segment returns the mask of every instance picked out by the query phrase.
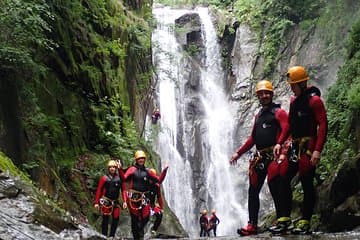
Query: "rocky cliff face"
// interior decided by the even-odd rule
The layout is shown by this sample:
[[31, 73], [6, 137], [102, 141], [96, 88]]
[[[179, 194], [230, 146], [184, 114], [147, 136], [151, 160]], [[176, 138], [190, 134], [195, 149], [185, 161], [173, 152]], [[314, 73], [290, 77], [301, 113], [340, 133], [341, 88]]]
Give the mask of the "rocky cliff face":
[[[272, 82], [275, 88], [275, 102], [281, 103], [283, 108], [288, 109], [291, 92], [285, 78], [285, 74], [289, 66], [300, 65], [305, 66], [309, 71], [310, 83], [320, 88], [325, 100], [328, 87], [334, 83], [339, 69], [345, 61], [345, 49], [347, 38], [347, 34], [359, 12], [359, 5], [349, 1], [341, 8], [336, 10], [328, 7], [324, 14], [334, 11], [333, 15], [339, 17], [338, 21], [343, 24], [332, 26], [331, 32], [329, 28], [330, 23], [319, 22], [306, 29], [296, 24], [292, 25], [287, 31], [277, 54], [274, 69], [270, 76], [264, 73], [264, 60], [261, 54], [262, 45], [266, 40], [260, 37], [246, 25], [232, 22], [229, 26], [237, 30], [232, 34], [226, 31], [222, 42], [229, 55], [224, 56], [230, 61], [228, 80], [233, 101], [238, 107], [238, 120], [239, 128], [236, 133], [238, 145], [242, 144], [250, 132], [252, 125], [252, 119], [258, 107], [258, 102], [254, 93], [254, 87], [256, 82], [266, 77]], [[321, 216], [323, 230], [332, 231], [339, 231], [351, 229], [360, 225], [358, 216], [359, 212], [358, 202], [359, 198], [358, 193], [360, 189], [358, 183], [358, 159], [349, 159], [344, 156], [344, 165], [335, 170], [334, 176], [326, 183], [317, 188], [321, 192], [317, 207], [317, 211]], [[342, 33], [343, 37], [333, 38], [332, 31]], [[349, 178], [354, 179], [350, 184]], [[233, 42], [226, 41], [232, 38]]]
[[[138, 1], [30, 1], [23, 3], [12, 1], [1, 2], [2, 29], [0, 36], [0, 70], [2, 79], [0, 85], [0, 150], [10, 157], [17, 166], [27, 170], [31, 177], [46, 194], [64, 208], [74, 210], [92, 223], [96, 222], [98, 215], [94, 212], [92, 204], [97, 180], [110, 156], [121, 158], [125, 166], [132, 165], [134, 149], [146, 148], [138, 133], [142, 130], [151, 97], [151, 29], [148, 22], [151, 15], [151, 1], [144, 0]], [[59, 228], [71, 227], [71, 223], [59, 221]], [[148, 165], [155, 165], [149, 150]], [[14, 49], [23, 50], [29, 54], [18, 54]], [[6, 171], [6, 167], [0, 158], [1, 170]], [[58, 229], [55, 222], [48, 229]], [[33, 209], [27, 209], [29, 215], [33, 215]], [[51, 209], [44, 209], [43, 216]], [[19, 23], [19, 18], [28, 24]], [[26, 193], [26, 197], [31, 198], [31, 193]], [[29, 68], [26, 61], [33, 64]], [[40, 224], [46, 224], [46, 218]], [[37, 239], [48, 239], [46, 236]], [[18, 194], [23, 199], [24, 195]]]
[[[184, 146], [178, 146], [178, 150], [183, 157], [189, 159], [194, 178], [192, 189], [196, 192], [198, 196], [204, 196], [206, 191], [204, 188], [203, 180], [204, 172], [203, 161], [197, 161], [205, 158], [202, 155], [202, 134], [205, 127], [202, 120], [204, 116], [204, 106], [202, 106], [198, 90], [200, 86], [201, 72], [200, 66], [204, 64], [203, 62], [205, 53], [204, 48], [204, 40], [202, 37], [200, 16], [196, 13], [190, 13], [182, 16], [175, 21], [177, 28], [183, 29], [177, 35], [177, 40], [183, 47], [188, 55], [188, 56], [184, 58], [184, 66], [183, 68], [185, 72], [184, 77], [187, 81], [185, 84], [184, 96], [188, 99], [185, 104], [186, 113], [185, 114], [186, 121], [181, 121], [182, 124], [186, 124], [185, 130], [189, 132], [185, 135], [179, 134], [179, 143], [188, 143], [193, 141], [194, 145], [185, 147], [188, 149], [187, 153], [183, 152]], [[184, 139], [187, 135], [195, 139]], [[200, 206], [200, 202], [198, 202], [196, 206]], [[195, 198], [200, 201], [200, 197]], [[196, 51], [191, 51], [192, 48]], [[182, 133], [182, 130], [178, 132]]]

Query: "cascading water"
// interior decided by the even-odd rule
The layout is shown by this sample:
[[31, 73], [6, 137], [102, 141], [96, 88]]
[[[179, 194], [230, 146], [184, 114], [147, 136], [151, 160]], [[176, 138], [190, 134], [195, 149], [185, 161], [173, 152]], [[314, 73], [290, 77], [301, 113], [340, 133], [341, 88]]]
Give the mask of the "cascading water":
[[[200, 211], [204, 206], [208, 209], [215, 209], [221, 222], [217, 231], [218, 235], [233, 235], [240, 224], [244, 224], [247, 218], [246, 203], [246, 195], [239, 185], [239, 168], [230, 168], [229, 159], [235, 148], [233, 141], [233, 132], [235, 128], [234, 115], [235, 110], [232, 108], [224, 89], [224, 75], [221, 65], [220, 47], [217, 42], [216, 33], [210, 17], [207, 8], [200, 8], [193, 10], [176, 10], [168, 8], [154, 8], [153, 12], [159, 24], [152, 35], [154, 63], [156, 68], [157, 78], [158, 104], [163, 115], [159, 122], [160, 128], [155, 143], [155, 148], [162, 160], [162, 165], [166, 164], [170, 166], [168, 174], [163, 184], [166, 200], [190, 236], [197, 236], [199, 232], [198, 220]], [[198, 93], [199, 102], [204, 110], [203, 117], [198, 119], [194, 122], [189, 121], [186, 102], [190, 96], [186, 96], [185, 84], [187, 80], [183, 69], [189, 58], [176, 40], [174, 25], [175, 19], [189, 12], [196, 13], [200, 16], [202, 25], [201, 30], [205, 46], [205, 58], [200, 68], [201, 75]], [[188, 130], [195, 124], [202, 124], [200, 141], [202, 159], [195, 159], [202, 162], [201, 172], [194, 173], [190, 161], [190, 155], [194, 155], [194, 133]], [[193, 180], [195, 176], [201, 179], [204, 190], [199, 194]], [[245, 176], [241, 182], [247, 181]], [[203, 206], [198, 206], [200, 200]]]

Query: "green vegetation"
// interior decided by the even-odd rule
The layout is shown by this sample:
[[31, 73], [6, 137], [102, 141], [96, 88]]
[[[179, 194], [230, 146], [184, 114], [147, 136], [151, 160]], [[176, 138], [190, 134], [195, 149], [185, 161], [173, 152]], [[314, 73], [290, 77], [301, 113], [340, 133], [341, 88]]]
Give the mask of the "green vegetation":
[[154, 2], [169, 6], [198, 6], [202, 5], [206, 6], [210, 4], [211, 5], [223, 8], [225, 8], [230, 5], [235, 1], [232, 0], [155, 0]]
[[1, 23], [0, 46], [0, 71], [7, 76], [17, 73], [26, 73], [28, 77], [39, 77], [39, 75], [45, 71], [45, 66], [41, 62], [39, 58], [38, 51], [50, 51], [57, 45], [46, 36], [52, 31], [49, 23], [54, 17], [51, 13], [45, 1], [40, 0], [34, 1], [27, 1], [14, 0], [10, 1], [0, 1], [0, 19]]
[[279, 57], [279, 48], [284, 42], [286, 34], [293, 25], [303, 22], [307, 22], [307, 29], [312, 25], [312, 21], [316, 20], [324, 1], [315, 1], [317, 2], [307, 0], [305, 1], [283, 0], [267, 0], [263, 1], [249, 0], [237, 0], [234, 5], [234, 12], [239, 21], [250, 25], [258, 34], [259, 40], [262, 44], [259, 49], [259, 53], [264, 59], [264, 77], [270, 77], [273, 72], [276, 63]]
[[[81, 173], [88, 178], [92, 178], [104, 173], [104, 166], [110, 157], [122, 158], [125, 167], [133, 164], [133, 152], [141, 147], [147, 151], [151, 160], [151, 152], [147, 150], [147, 144], [140, 138], [134, 115], [141, 119], [143, 102], [147, 100], [146, 90], [149, 89], [152, 75], [151, 60], [151, 29], [147, 23], [152, 21], [150, 0], [141, 1], [141, 5], [133, 5], [131, 0], [126, 2], [111, 0], [90, 0], [86, 1], [40, 0], [9, 0], [0, 2], [0, 63], [2, 103], [1, 108], [2, 112], [15, 113], [0, 116], [0, 136], [3, 143], [7, 135], [19, 136], [14, 141], [16, 146], [21, 143], [21, 152], [2, 145], [3, 151], [16, 157], [12, 159], [22, 169], [38, 180], [39, 185], [49, 194], [59, 196], [61, 201], [71, 206], [71, 201], [66, 200], [69, 196], [68, 192], [78, 193], [86, 191], [84, 181], [94, 183], [98, 179], [88, 179], [83, 181], [72, 179], [74, 183], [71, 187], [64, 185], [71, 177], [83, 155], [91, 156], [89, 163]], [[71, 197], [79, 197], [79, 204], [86, 202], [91, 203], [92, 196], [90, 190], [88, 194], [75, 194]], [[14, 169], [1, 159], [0, 165], [3, 170]]]
[[186, 51], [190, 56], [194, 56], [200, 52], [200, 48], [195, 44], [190, 44], [186, 47]]
[[22, 179], [30, 181], [29, 176], [25, 174], [15, 166], [11, 160], [6, 156], [5, 156], [3, 152], [0, 152], [0, 170], [13, 176], [21, 176], [22, 178]]
[[342, 155], [345, 151], [350, 157], [354, 157], [359, 152], [359, 136], [356, 136], [354, 131], [360, 120], [360, 95], [359, 97], [360, 88], [360, 18], [358, 18], [351, 31], [347, 49], [348, 51], [348, 58], [346, 62], [339, 72], [337, 82], [330, 88], [327, 98], [327, 102], [329, 125], [329, 133], [323, 159], [327, 160], [322, 163], [325, 171], [329, 172], [342, 161]]

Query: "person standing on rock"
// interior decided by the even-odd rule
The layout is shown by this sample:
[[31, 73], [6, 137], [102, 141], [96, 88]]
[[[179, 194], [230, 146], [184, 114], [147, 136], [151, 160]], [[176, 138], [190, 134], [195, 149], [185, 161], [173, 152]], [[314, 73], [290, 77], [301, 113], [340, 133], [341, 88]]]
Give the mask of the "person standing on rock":
[[259, 194], [267, 174], [269, 187], [275, 204], [277, 218], [286, 217], [289, 219], [290, 212], [283, 208], [282, 201], [286, 195], [291, 195], [290, 185], [285, 181], [288, 163], [285, 157], [279, 158], [281, 147], [286, 139], [286, 134], [288, 131], [288, 117], [286, 111], [281, 108], [279, 104], [275, 104], [272, 99], [274, 94], [273, 87], [270, 81], [266, 80], [257, 82], [255, 91], [262, 108], [256, 115], [251, 134], [243, 145], [237, 149], [230, 159], [230, 164], [235, 164], [242, 154], [248, 151], [255, 145], [257, 150], [250, 162], [249, 172], [248, 206], [249, 218], [248, 225], [237, 230], [238, 234], [245, 236], [257, 234], [258, 228], [258, 214], [260, 206]]
[[120, 169], [120, 164], [114, 160], [110, 160], [107, 165], [108, 169], [108, 173], [100, 178], [97, 189], [96, 194], [94, 207], [102, 213], [102, 223], [101, 227], [103, 236], [108, 236], [108, 229], [109, 219], [112, 215], [112, 219], [110, 231], [109, 237], [114, 237], [118, 226], [120, 213], [120, 205], [119, 201], [120, 189], [122, 193], [123, 203], [123, 208], [127, 208], [126, 202], [125, 187], [124, 183], [117, 172], [117, 169]]
[[297, 223], [292, 231], [295, 234], [305, 234], [310, 233], [310, 220], [314, 209], [316, 197], [316, 193], [314, 185], [315, 170], [320, 161], [322, 151], [326, 141], [327, 131], [328, 127], [326, 110], [322, 99], [320, 98], [321, 94], [319, 89], [313, 86], [308, 86], [307, 82], [309, 78], [308, 74], [304, 67], [300, 66], [295, 66], [288, 69], [287, 76], [287, 81], [290, 85], [291, 89], [294, 94], [291, 98], [289, 112], [289, 132], [291, 137], [287, 143], [288, 150], [285, 150], [284, 154], [288, 154], [289, 158], [289, 182], [298, 171], [300, 181], [303, 189], [304, 194], [302, 208], [302, 218]]
[[131, 226], [133, 237], [136, 240], [143, 239], [145, 234], [144, 229], [149, 220], [151, 207], [150, 202], [148, 195], [151, 190], [151, 185], [159, 182], [159, 177], [150, 171], [145, 166], [146, 159], [146, 155], [144, 151], [140, 150], [135, 152], [135, 164], [127, 169], [124, 175], [124, 179], [128, 185], [127, 190], [127, 205], [130, 213], [131, 221]]
[[200, 237], [203, 237], [210, 236], [208, 229], [208, 224], [209, 222], [207, 214], [207, 210], [205, 208], [201, 213], [201, 215], [199, 219], [200, 229]]
[[212, 214], [209, 220], [209, 224], [208, 231], [209, 233], [212, 229], [213, 231], [214, 237], [216, 237], [216, 234], [217, 226], [220, 222], [219, 218], [216, 215], [216, 211], [214, 208], [211, 212]]

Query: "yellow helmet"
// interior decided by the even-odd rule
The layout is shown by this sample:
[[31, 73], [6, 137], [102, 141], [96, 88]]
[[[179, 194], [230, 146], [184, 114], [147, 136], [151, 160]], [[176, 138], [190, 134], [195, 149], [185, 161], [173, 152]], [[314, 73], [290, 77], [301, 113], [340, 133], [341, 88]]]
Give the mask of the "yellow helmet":
[[135, 160], [139, 159], [140, 158], [145, 158], [146, 160], [146, 155], [144, 151], [140, 150], [139, 150], [137, 151], [136, 151], [134, 156]]
[[207, 214], [207, 210], [205, 208], [202, 212], [203, 215]]
[[150, 171], [149, 172], [155, 175], [157, 175], [157, 171], [153, 168], [152, 168], [148, 170]]
[[118, 163], [114, 160], [110, 160], [107, 165], [109, 169], [109, 167], [117, 167], [118, 165]]
[[273, 88], [272, 83], [268, 80], [261, 80], [263, 81], [259, 81], [256, 85], [256, 88], [255, 92], [258, 93], [256, 92], [261, 91], [263, 90], [273, 92]]
[[296, 66], [289, 68], [289, 69], [287, 73], [288, 81], [286, 81], [290, 84], [293, 84], [309, 80], [309, 77], [307, 72], [304, 67], [300, 66]]

